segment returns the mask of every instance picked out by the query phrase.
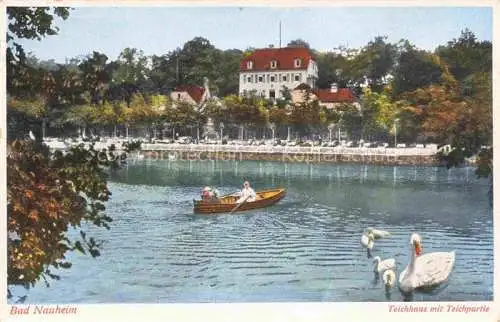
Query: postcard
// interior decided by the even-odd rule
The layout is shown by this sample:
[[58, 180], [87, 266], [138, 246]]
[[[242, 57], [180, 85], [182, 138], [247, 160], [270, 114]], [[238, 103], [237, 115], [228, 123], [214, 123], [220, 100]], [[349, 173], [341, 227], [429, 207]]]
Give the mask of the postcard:
[[70, 320], [104, 319], [189, 320], [311, 320], [420, 319], [464, 321], [494, 321], [498, 314], [494, 304], [493, 133], [493, 3], [449, 6], [313, 3], [309, 6], [295, 4], [163, 3], [106, 4], [53, 2], [42, 8], [35, 4], [5, 3], [5, 108], [1, 124], [6, 157], [0, 165], [6, 176], [6, 187], [0, 201], [5, 207], [7, 244], [4, 316], [13, 321], [64, 317]]

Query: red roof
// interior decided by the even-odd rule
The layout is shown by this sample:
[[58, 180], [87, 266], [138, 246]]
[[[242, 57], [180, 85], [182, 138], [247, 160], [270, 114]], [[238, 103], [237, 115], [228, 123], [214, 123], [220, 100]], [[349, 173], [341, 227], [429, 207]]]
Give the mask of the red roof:
[[[248, 56], [242, 59], [240, 63], [240, 71], [257, 71], [280, 70], [303, 70], [307, 69], [309, 62], [313, 59], [309, 49], [297, 47], [287, 47], [285, 48], [276, 48], [258, 49]], [[297, 57], [301, 60], [300, 67], [295, 67], [294, 62]], [[277, 62], [277, 68], [271, 68], [271, 63], [273, 60]], [[247, 62], [253, 61], [253, 67], [250, 69], [247, 68]]]
[[205, 89], [202, 87], [191, 85], [182, 85], [175, 88], [174, 91], [181, 92], [187, 92], [190, 97], [197, 103], [199, 104], [202, 100]]
[[331, 89], [319, 89], [314, 91], [315, 94], [320, 102], [329, 103], [352, 103], [356, 100], [351, 90], [347, 88], [340, 88], [335, 92], [331, 92]]

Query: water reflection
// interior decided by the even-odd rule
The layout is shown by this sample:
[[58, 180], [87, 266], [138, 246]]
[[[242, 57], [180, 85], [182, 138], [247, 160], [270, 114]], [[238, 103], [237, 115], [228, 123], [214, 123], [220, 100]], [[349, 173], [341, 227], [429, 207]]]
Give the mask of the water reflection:
[[[74, 258], [71, 270], [64, 272], [61, 279], [49, 289], [38, 287], [30, 291], [28, 301], [41, 303], [80, 302], [215, 302], [338, 301], [384, 301], [491, 300], [493, 292], [493, 240], [492, 215], [488, 195], [488, 182], [467, 175], [467, 169], [444, 169], [420, 167], [378, 167], [359, 165], [335, 165], [232, 161], [159, 161], [143, 160], [112, 174], [110, 188], [113, 194], [106, 211], [114, 220], [110, 231], [96, 230], [94, 236], [107, 242], [102, 256], [96, 260], [83, 257]], [[420, 232], [425, 251], [457, 251], [456, 263], [448, 284], [431, 293], [416, 293], [407, 298], [399, 290], [396, 283], [388, 293], [380, 276], [374, 274], [371, 256], [396, 259], [396, 277], [409, 262], [408, 241], [412, 231]], [[234, 215], [195, 216], [192, 211], [192, 200], [199, 197], [200, 189], [205, 185], [215, 185], [223, 194], [239, 190], [244, 179], [249, 179], [256, 190], [279, 186], [287, 188], [287, 197], [275, 206]], [[375, 227], [392, 232], [390, 238], [377, 239], [371, 254], [359, 244], [360, 237], [366, 227]]]
[[[408, 182], [423, 184], [436, 183], [438, 189], [440, 183], [450, 183], [462, 177], [466, 183], [470, 182], [469, 173], [469, 168], [447, 170], [443, 168], [425, 167], [400, 167], [394, 166], [388, 167], [361, 165], [333, 165], [311, 164], [294, 164], [270, 162], [254, 162], [250, 167], [248, 162], [238, 161], [157, 161], [147, 160], [143, 162], [139, 161], [134, 162], [136, 171], [141, 167], [147, 170], [153, 168], [163, 167], [170, 171], [169, 175], [181, 176], [185, 173], [194, 174], [202, 174], [212, 176], [216, 173], [228, 173], [235, 177], [241, 176], [242, 173], [259, 178], [265, 178], [269, 177], [274, 180], [278, 177], [295, 177], [307, 175], [310, 180], [327, 177], [332, 178], [337, 182], [349, 181], [357, 177], [359, 183], [371, 182], [376, 181], [384, 184], [390, 177], [393, 187]], [[165, 184], [152, 179], [149, 184]]]
[[387, 301], [391, 301], [391, 293], [390, 289], [386, 289], [385, 294], [386, 299]]

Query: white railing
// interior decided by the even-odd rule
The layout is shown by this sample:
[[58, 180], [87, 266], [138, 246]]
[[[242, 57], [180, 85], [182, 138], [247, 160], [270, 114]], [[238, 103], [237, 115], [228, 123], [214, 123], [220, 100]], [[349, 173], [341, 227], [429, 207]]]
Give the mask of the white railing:
[[436, 154], [438, 150], [430, 148], [371, 148], [349, 147], [323, 147], [277, 146], [269, 146], [263, 145], [259, 146], [243, 145], [227, 145], [179, 144], [146, 144], [142, 143], [142, 150], [159, 150], [195, 152], [204, 152], [253, 153], [299, 154], [327, 154], [366, 155], [383, 155], [414, 156], [418, 155], [427, 156]]
[[[248, 145], [225, 145], [217, 144], [213, 145], [197, 144], [180, 144], [174, 143], [170, 144], [160, 143], [151, 144], [147, 143], [142, 143], [142, 150], [170, 151], [203, 152], [252, 153], [296, 154], [343, 155], [362, 155], [375, 156], [379, 155], [400, 156], [424, 156], [435, 155], [438, 151], [435, 147], [417, 148], [387, 148], [379, 147], [375, 148], [355, 147], [326, 147], [314, 146], [310, 147], [292, 146], [280, 146], [262, 145], [258, 146]], [[75, 142], [69, 141], [63, 142], [55, 140], [48, 140], [45, 142], [51, 149], [66, 149], [73, 145], [85, 142]], [[118, 140], [105, 140], [107, 141], [95, 143], [95, 149], [101, 149], [106, 148], [113, 143], [119, 150], [122, 146], [122, 141]]]

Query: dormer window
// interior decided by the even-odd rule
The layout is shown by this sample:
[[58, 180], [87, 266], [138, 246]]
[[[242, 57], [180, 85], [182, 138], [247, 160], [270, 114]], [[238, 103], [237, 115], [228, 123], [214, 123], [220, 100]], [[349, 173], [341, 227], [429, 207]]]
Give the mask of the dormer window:
[[271, 63], [270, 67], [272, 68], [270, 69], [276, 69], [277, 67], [277, 62], [276, 60], [272, 60]]
[[294, 61], [294, 67], [297, 68], [301, 67], [301, 59], [299, 58], [295, 58]]
[[253, 69], [253, 61], [248, 61], [247, 64], [247, 69]]

